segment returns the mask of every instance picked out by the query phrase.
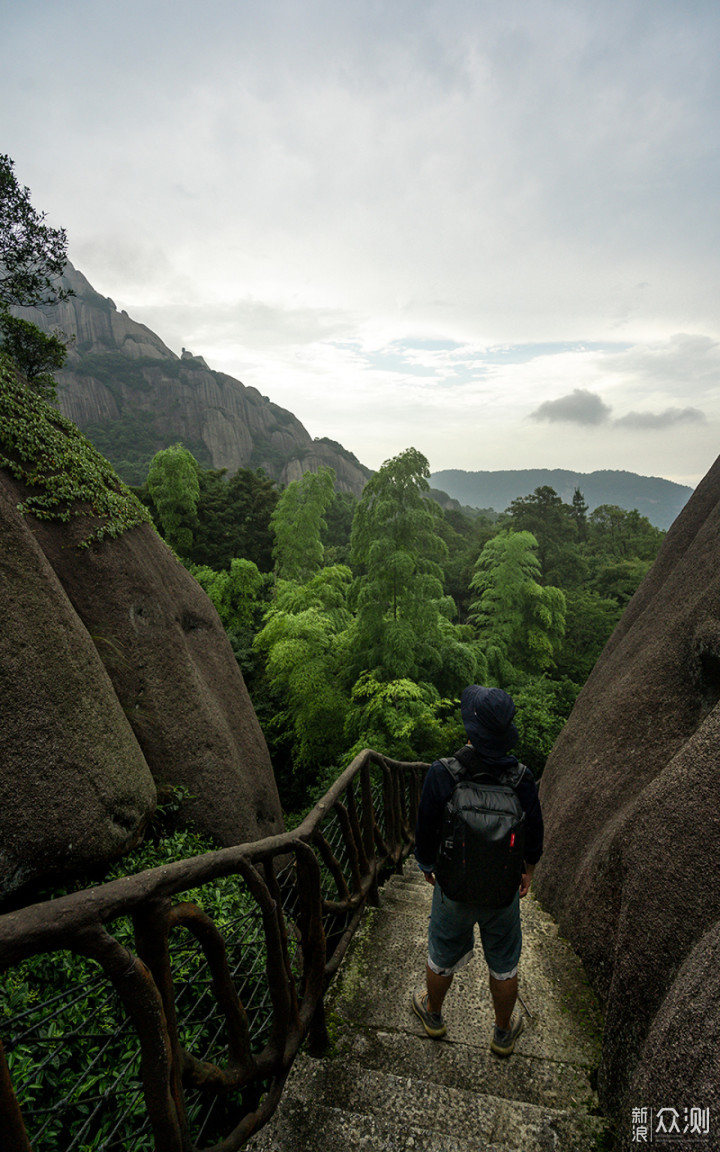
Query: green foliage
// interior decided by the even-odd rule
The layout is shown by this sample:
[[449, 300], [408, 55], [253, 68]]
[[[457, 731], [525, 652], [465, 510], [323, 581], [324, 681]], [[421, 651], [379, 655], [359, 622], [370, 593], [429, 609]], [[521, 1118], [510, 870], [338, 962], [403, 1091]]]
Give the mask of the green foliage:
[[594, 510], [589, 519], [589, 547], [592, 554], [601, 553], [619, 560], [638, 559], [650, 562], [654, 559], [664, 538], [665, 533], [651, 524], [649, 520], [636, 510], [628, 511], [613, 505], [601, 505]]
[[192, 545], [197, 505], [199, 494], [198, 466], [192, 454], [179, 443], [157, 453], [151, 463], [147, 479], [147, 486], [158, 514], [165, 539], [180, 555], [187, 555]]
[[44, 399], [51, 401], [55, 399], [56, 385], [52, 372], [61, 368], [65, 361], [67, 353], [66, 343], [60, 334], [46, 335], [34, 324], [5, 312], [0, 311], [0, 347], [10, 357], [29, 384], [30, 388]]
[[13, 306], [32, 306], [55, 303], [71, 294], [57, 283], [63, 272], [66, 262], [67, 237], [64, 229], [53, 229], [44, 223], [46, 214], [37, 212], [32, 206], [29, 189], [18, 184], [14, 171], [14, 161], [4, 153], [0, 158], [0, 310], [4, 311]]
[[513, 669], [538, 674], [553, 665], [565, 628], [565, 597], [561, 589], [541, 585], [541, 566], [536, 554], [537, 544], [531, 532], [502, 530], [483, 547], [471, 585], [478, 597], [470, 617], [477, 625], [480, 645], [484, 648], [489, 659], [491, 672], [498, 683], [505, 684], [511, 676]]
[[323, 563], [323, 547], [321, 541], [321, 533], [326, 527], [323, 514], [332, 501], [335, 473], [331, 468], [321, 467], [317, 473], [305, 472], [300, 480], [291, 482], [281, 495], [271, 517], [271, 526], [276, 537], [273, 553], [278, 579], [301, 581], [311, 578]]
[[347, 567], [338, 566], [321, 570], [304, 586], [291, 582], [280, 582], [275, 600], [266, 615], [264, 627], [256, 637], [255, 648], [266, 656], [265, 676], [277, 702], [273, 725], [276, 735], [291, 734], [294, 766], [300, 771], [337, 762], [343, 751], [343, 726], [348, 704], [342, 678], [346, 652], [346, 630], [351, 620], [346, 605], [351, 576]]
[[577, 543], [579, 527], [582, 519], [582, 497], [579, 493], [572, 506], [566, 505], [551, 486], [546, 485], [536, 488], [532, 495], [513, 500], [502, 520], [503, 526], [515, 532], [524, 531], [532, 533], [536, 540], [541, 572], [548, 583], [557, 584], [568, 582], [575, 583], [582, 579], [582, 571], [576, 572], [568, 569], [568, 561], [578, 554], [571, 546]]
[[266, 584], [266, 580], [252, 561], [236, 558], [231, 561], [229, 570], [217, 572], [206, 566], [190, 566], [190, 570], [212, 601], [225, 628], [229, 631], [238, 632], [255, 624], [264, 599], [263, 594]]
[[555, 677], [567, 677], [579, 687], [585, 683], [621, 615], [621, 608], [615, 599], [602, 596], [592, 589], [570, 589], [565, 591], [566, 610], [565, 615], [565, 634], [562, 646], [556, 657]]
[[150, 516], [128, 489], [120, 482], [110, 466], [81, 434], [76, 427], [18, 379], [9, 360], [0, 352], [0, 465], [33, 490], [19, 507], [21, 512], [30, 513], [39, 519], [54, 519], [67, 522], [76, 517], [88, 519], [88, 533], [79, 546], [86, 547], [93, 541], [116, 537], [134, 526], [149, 521]]
[[601, 597], [611, 600], [620, 608], [624, 608], [632, 597], [652, 566], [651, 561], [634, 558], [619, 560], [610, 560], [598, 564], [592, 580], [592, 588]]
[[443, 517], [438, 505], [427, 497], [429, 468], [426, 458], [412, 447], [386, 463], [370, 479], [357, 506], [352, 531], [352, 562], [359, 570], [353, 591], [358, 614], [352, 640], [349, 673], [354, 681], [364, 671], [371, 671], [379, 682], [406, 679], [434, 684], [442, 693], [455, 694], [475, 669], [474, 655], [450, 621], [456, 614], [454, 602], [444, 594], [441, 561], [447, 557], [447, 547], [437, 529]]
[[544, 676], [525, 677], [509, 685], [508, 689], [517, 707], [515, 722], [520, 735], [520, 742], [513, 750], [520, 760], [529, 766], [538, 779], [541, 775], [547, 758], [574, 704], [579, 688], [568, 679], [553, 680]]
[[447, 748], [458, 746], [465, 742], [464, 730], [458, 720], [458, 701], [444, 700], [432, 685], [403, 678], [382, 682], [371, 672], [364, 672], [353, 687], [351, 698], [352, 707], [346, 723], [346, 734], [353, 743], [346, 755], [349, 761], [367, 746], [398, 760], [432, 760], [445, 753]]
[[321, 540], [324, 552], [324, 563], [329, 565], [350, 563], [350, 541], [353, 521], [358, 499], [350, 492], [334, 492], [331, 500], [325, 511], [325, 528], [321, 532]]
[[150, 463], [155, 453], [164, 446], [154, 427], [154, 417], [152, 413], [144, 412], [130, 415], [121, 414], [118, 419], [109, 424], [92, 423], [84, 425], [83, 432], [101, 454], [108, 459], [125, 483], [139, 487], [145, 482]]
[[232, 559], [240, 557], [253, 561], [262, 572], [269, 572], [273, 565], [272, 555], [273, 535], [270, 523], [279, 495], [276, 485], [261, 471], [254, 472], [248, 469], [239, 469], [227, 480], [225, 470], [201, 470], [198, 474], [200, 490], [196, 513], [197, 521], [190, 557], [195, 563], [206, 565], [218, 570], [229, 567]]

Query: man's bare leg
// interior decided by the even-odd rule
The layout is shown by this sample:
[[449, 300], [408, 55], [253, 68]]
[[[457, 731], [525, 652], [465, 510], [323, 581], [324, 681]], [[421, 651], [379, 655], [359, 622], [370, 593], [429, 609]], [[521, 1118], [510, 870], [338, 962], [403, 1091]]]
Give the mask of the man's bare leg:
[[428, 997], [427, 1002], [427, 1006], [429, 1011], [434, 1013], [441, 1014], [442, 1006], [445, 997], [449, 989], [453, 979], [452, 975], [446, 976], [437, 974], [426, 964], [426, 977]]
[[505, 980], [499, 980], [492, 975], [489, 976], [491, 994], [495, 1011], [495, 1021], [497, 1028], [507, 1031], [510, 1027], [511, 1016], [516, 1003], [518, 990], [518, 979], [517, 974], [513, 977]]

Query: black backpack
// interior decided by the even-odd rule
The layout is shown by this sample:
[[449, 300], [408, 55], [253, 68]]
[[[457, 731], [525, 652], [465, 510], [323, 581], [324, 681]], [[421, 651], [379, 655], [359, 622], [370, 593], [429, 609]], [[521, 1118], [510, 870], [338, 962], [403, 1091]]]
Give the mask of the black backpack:
[[434, 868], [436, 879], [444, 893], [452, 900], [474, 903], [490, 908], [501, 908], [510, 904], [518, 890], [523, 869], [525, 840], [525, 814], [516, 791], [525, 769], [520, 763], [498, 775], [486, 770], [470, 774], [454, 756], [440, 761], [455, 779], [455, 786], [445, 805], [440, 846]]

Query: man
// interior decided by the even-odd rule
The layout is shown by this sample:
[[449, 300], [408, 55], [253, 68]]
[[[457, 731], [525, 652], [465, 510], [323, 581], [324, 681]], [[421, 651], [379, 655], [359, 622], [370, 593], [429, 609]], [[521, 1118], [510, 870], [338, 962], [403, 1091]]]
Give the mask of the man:
[[[415, 857], [426, 879], [434, 888], [428, 935], [427, 990], [423, 995], [413, 994], [412, 1007], [430, 1038], [438, 1039], [447, 1033], [441, 1009], [455, 972], [472, 960], [475, 924], [479, 929], [485, 958], [488, 965], [490, 988], [495, 1014], [495, 1024], [491, 1050], [502, 1057], [510, 1056], [523, 1027], [522, 1014], [514, 1012], [518, 986], [518, 965], [522, 944], [519, 901], [529, 890], [534, 868], [543, 851], [543, 822], [536, 784], [530, 770], [525, 768], [515, 789], [525, 815], [525, 848], [523, 869], [518, 890], [508, 906], [493, 909], [449, 899], [435, 882], [434, 867], [440, 844], [444, 809], [457, 781], [441, 761], [434, 761], [427, 774], [421, 796], [417, 818]], [[501, 689], [471, 685], [461, 693], [461, 715], [469, 742], [454, 755], [468, 777], [483, 771], [498, 776], [519, 764], [517, 758], [508, 754], [519, 738], [513, 720], [516, 709], [512, 698]]]

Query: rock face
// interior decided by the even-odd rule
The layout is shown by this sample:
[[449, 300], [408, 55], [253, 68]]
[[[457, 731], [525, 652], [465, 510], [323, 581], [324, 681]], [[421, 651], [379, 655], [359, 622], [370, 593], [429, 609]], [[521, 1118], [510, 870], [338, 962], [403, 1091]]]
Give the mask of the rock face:
[[630, 604], [582, 692], [546, 766], [540, 787], [546, 821], [546, 851], [537, 871], [536, 892], [578, 951], [606, 1007], [606, 1025], [599, 1089], [606, 1105], [619, 1113], [620, 1147], [630, 1147], [630, 1108], [639, 1107], [709, 1108], [714, 1125], [720, 1124], [720, 1077], [718, 1071], [720, 988], [720, 887], [717, 883], [720, 832], [720, 465], [717, 461], [671, 529], [654, 566]]
[[69, 873], [100, 866], [123, 854], [138, 840], [162, 789], [182, 784], [188, 792], [184, 810], [198, 828], [226, 846], [282, 831], [282, 814], [267, 748], [227, 637], [211, 601], [150, 526], [144, 523], [80, 551], [77, 544], [88, 536], [88, 516], [64, 522], [23, 516], [17, 506], [31, 491], [6, 468], [0, 468], [0, 575], [3, 611], [0, 648], [0, 902], [40, 882], [56, 882]]
[[130, 847], [155, 807], [156, 789], [152, 775], [92, 641], [28, 525], [17, 511], [17, 494], [0, 471], [0, 579], [3, 620], [0, 639], [0, 900], [36, 880], [83, 870], [116, 857]]
[[323, 464], [335, 469], [337, 490], [360, 494], [371, 472], [339, 444], [326, 439], [313, 439], [295, 416], [232, 377], [209, 369], [202, 357], [184, 350], [179, 358], [150, 329], [117, 310], [113, 301], [97, 293], [82, 275], [69, 264], [64, 279], [76, 296], [47, 309], [24, 309], [21, 314], [47, 332], [58, 328], [76, 340], [70, 347], [66, 368], [57, 373], [59, 409], [83, 430], [128, 483], [142, 483], [147, 472], [147, 464], [155, 452], [180, 440], [204, 466], [235, 472], [239, 467], [263, 468], [270, 477], [284, 484]]

